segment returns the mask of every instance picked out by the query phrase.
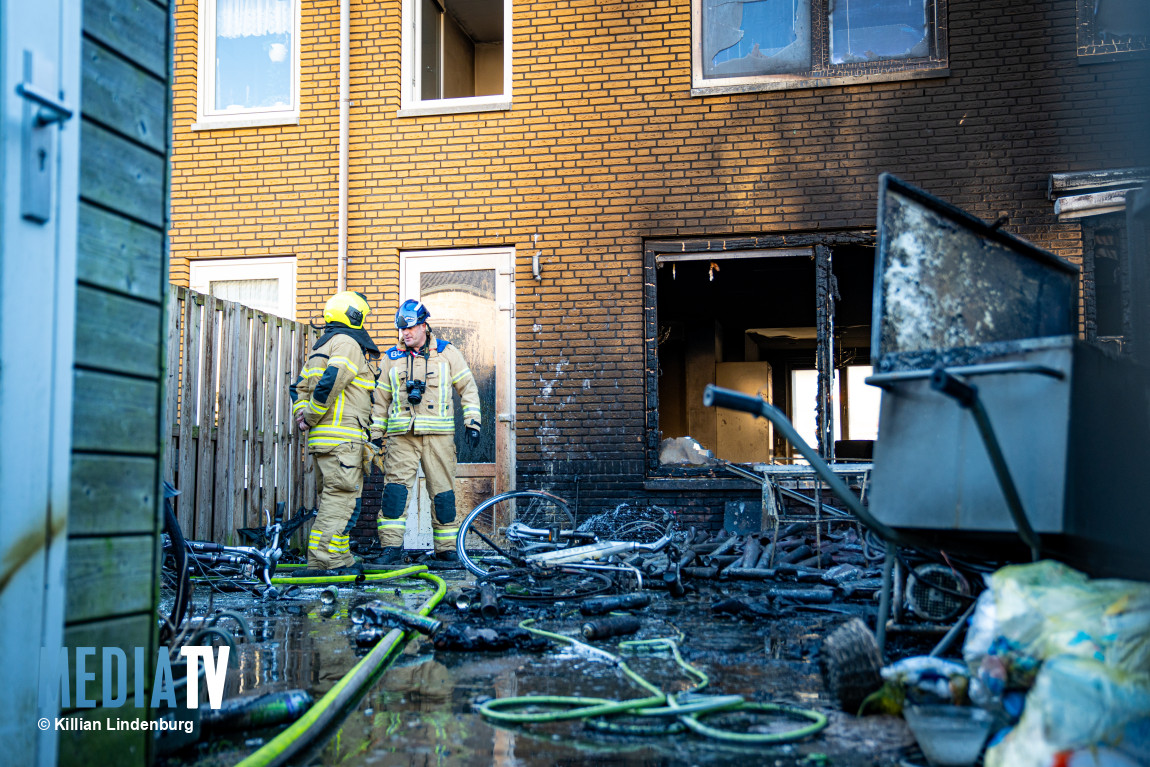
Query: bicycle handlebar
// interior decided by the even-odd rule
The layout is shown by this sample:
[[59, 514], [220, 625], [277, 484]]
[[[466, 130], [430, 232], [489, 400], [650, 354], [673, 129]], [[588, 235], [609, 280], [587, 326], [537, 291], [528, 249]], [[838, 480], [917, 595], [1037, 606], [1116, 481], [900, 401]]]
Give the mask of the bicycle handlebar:
[[737, 391], [721, 388], [709, 383], [704, 389], [703, 398], [703, 405], [709, 407], [718, 407], [750, 413], [756, 416], [762, 415], [762, 407], [764, 403], [761, 397], [748, 395]]

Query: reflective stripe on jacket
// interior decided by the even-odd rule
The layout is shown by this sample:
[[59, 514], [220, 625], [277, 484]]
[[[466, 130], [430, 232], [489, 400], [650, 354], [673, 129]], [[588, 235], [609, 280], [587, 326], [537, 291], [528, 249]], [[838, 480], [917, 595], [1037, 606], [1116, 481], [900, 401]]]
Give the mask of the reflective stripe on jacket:
[[[371, 429], [372, 437], [405, 433], [413, 428], [414, 434], [455, 434], [455, 419], [452, 388], [460, 394], [464, 424], [478, 429], [481, 421], [478, 389], [466, 361], [455, 346], [429, 333], [426, 356], [420, 354], [414, 355], [398, 346], [392, 347], [381, 358], [381, 372], [374, 398]], [[410, 404], [407, 386], [410, 372], [411, 379], [425, 381], [426, 387], [418, 405]]]
[[343, 442], [366, 442], [370, 423], [373, 393], [376, 387], [375, 373], [368, 363], [359, 344], [349, 335], [335, 335], [327, 343], [312, 351], [291, 390], [293, 418], [302, 413], [310, 428], [306, 435], [310, 452], [328, 452]]

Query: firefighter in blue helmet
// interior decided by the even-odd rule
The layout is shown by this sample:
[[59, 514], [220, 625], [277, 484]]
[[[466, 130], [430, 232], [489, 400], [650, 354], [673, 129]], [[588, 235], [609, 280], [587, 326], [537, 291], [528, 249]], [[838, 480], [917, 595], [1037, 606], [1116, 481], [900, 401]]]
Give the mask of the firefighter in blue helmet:
[[455, 346], [437, 337], [427, 323], [431, 316], [421, 301], [407, 300], [398, 309], [395, 322], [401, 341], [384, 354], [372, 412], [372, 440], [388, 437], [385, 481], [377, 532], [384, 551], [377, 564], [397, 564], [401, 559], [408, 501], [416, 480], [418, 467], [422, 465], [433, 507], [433, 561], [449, 566], [457, 562], [454, 543], [459, 529], [455, 504], [454, 483], [457, 461], [455, 441], [455, 419], [452, 390], [460, 393], [466, 435], [475, 445], [480, 437], [480, 405], [477, 386], [465, 359]]
[[345, 291], [336, 294], [326, 302], [324, 309], [325, 328], [290, 391], [293, 415], [299, 428], [306, 433], [308, 451], [313, 455], [319, 474], [320, 497], [318, 514], [310, 532], [307, 550], [307, 570], [301, 574], [313, 574], [318, 571], [354, 572], [357, 568], [349, 547], [349, 536], [363, 481], [363, 453], [368, 439], [376, 374], [367, 361], [379, 357], [379, 350], [363, 327], [370, 308], [364, 296], [357, 292]]

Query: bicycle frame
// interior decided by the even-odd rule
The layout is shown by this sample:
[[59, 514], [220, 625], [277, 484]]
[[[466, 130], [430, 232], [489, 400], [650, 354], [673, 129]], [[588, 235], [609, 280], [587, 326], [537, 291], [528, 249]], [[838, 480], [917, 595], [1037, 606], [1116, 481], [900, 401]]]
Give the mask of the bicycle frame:
[[[271, 589], [271, 577], [282, 551], [279, 545], [281, 524], [267, 525], [266, 535], [270, 542], [268, 546], [262, 549], [250, 546], [231, 546], [203, 541], [185, 540], [185, 547], [189, 558], [198, 564], [211, 568], [223, 565], [234, 565], [242, 567], [249, 564], [253, 566], [260, 580]], [[164, 550], [170, 550], [173, 545], [169, 539]]]
[[[486, 576], [493, 570], [492, 565], [482, 563], [483, 556], [468, 550], [467, 543], [474, 537], [477, 549], [485, 545], [493, 558], [504, 563], [493, 568], [533, 566], [543, 568], [569, 567], [590, 570], [611, 570], [628, 573], [642, 588], [642, 572], [628, 564], [608, 564], [595, 561], [614, 555], [637, 551], [659, 551], [668, 545], [672, 539], [669, 532], [661, 529], [662, 537], [653, 543], [626, 541], [602, 540], [593, 532], [575, 530], [575, 519], [568, 509], [564, 500], [545, 491], [517, 490], [496, 495], [479, 504], [462, 521], [456, 543], [456, 551], [462, 564], [475, 575]], [[497, 508], [502, 503], [526, 505], [528, 514], [522, 518], [533, 524], [518, 521], [504, 522]], [[543, 514], [532, 513], [532, 506], [541, 502]], [[477, 528], [475, 520], [482, 520]]]
[[[658, 552], [671, 541], [670, 535], [665, 535], [657, 541], [647, 544], [630, 541], [601, 541], [580, 546], [558, 549], [546, 552], [529, 554], [524, 557], [527, 562], [544, 566], [554, 566], [562, 564], [575, 564], [583, 561], [601, 559], [616, 554], [637, 551]], [[548, 531], [543, 531], [522, 527], [514, 532], [522, 534], [526, 532], [547, 534]], [[508, 538], [512, 537], [516, 522], [508, 529]], [[535, 539], [535, 535], [523, 535], [523, 538]], [[567, 531], [561, 531], [560, 537]]]

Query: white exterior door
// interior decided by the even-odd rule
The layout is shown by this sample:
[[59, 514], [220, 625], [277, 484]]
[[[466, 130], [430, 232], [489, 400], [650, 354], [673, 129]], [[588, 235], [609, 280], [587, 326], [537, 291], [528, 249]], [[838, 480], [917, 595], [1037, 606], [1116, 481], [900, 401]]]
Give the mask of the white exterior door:
[[75, 314], [79, 152], [80, 107], [80, 3], [63, 0], [0, 0], [0, 255], [0, 403], [0, 457], [0, 611], [11, 629], [0, 633], [0, 735], [6, 764], [56, 765], [57, 735], [53, 728], [41, 729], [36, 720], [57, 716], [56, 701], [39, 700], [42, 654], [58, 653], [62, 645], [70, 465]]
[[[458, 399], [456, 438], [459, 462], [455, 486], [457, 520], [490, 495], [513, 489], [514, 466], [513, 385], [514, 378], [513, 311], [514, 250], [492, 249], [405, 253], [401, 255], [400, 301], [413, 297], [424, 302], [431, 315], [429, 323], [437, 335], [453, 343], [462, 353], [475, 377], [481, 401], [482, 438], [478, 446], [473, 447], [463, 439]], [[431, 505], [421, 471], [416, 494], [409, 502], [405, 547], [409, 549], [431, 549]]]

